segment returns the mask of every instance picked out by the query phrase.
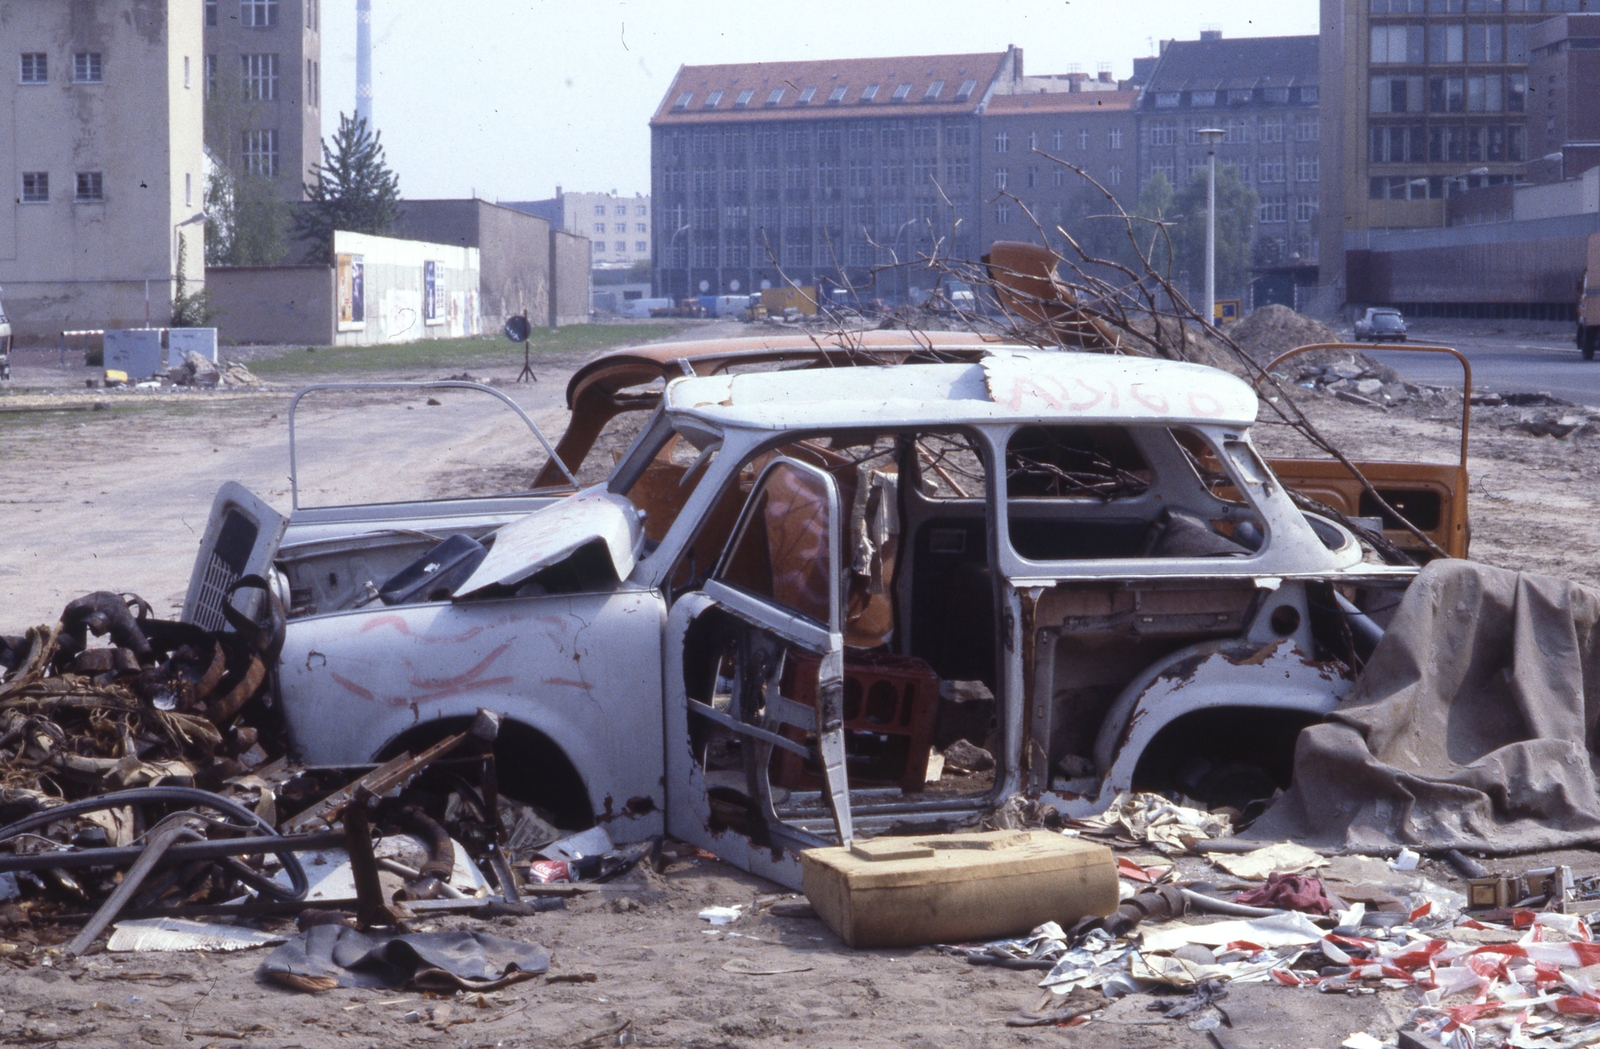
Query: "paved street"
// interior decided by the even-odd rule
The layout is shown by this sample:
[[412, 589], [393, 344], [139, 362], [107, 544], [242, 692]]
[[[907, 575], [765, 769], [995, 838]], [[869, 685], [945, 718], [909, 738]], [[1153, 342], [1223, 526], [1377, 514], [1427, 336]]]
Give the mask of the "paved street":
[[[1466, 355], [1472, 364], [1474, 388], [1502, 392], [1546, 392], [1584, 405], [1600, 406], [1600, 361], [1584, 362], [1574, 344], [1569, 330], [1535, 333], [1459, 327], [1430, 327], [1426, 321], [1417, 321], [1410, 326], [1411, 342], [1454, 347]], [[1454, 361], [1442, 355], [1427, 355], [1398, 352], [1368, 351], [1414, 380], [1436, 385], [1460, 385], [1462, 371]]]

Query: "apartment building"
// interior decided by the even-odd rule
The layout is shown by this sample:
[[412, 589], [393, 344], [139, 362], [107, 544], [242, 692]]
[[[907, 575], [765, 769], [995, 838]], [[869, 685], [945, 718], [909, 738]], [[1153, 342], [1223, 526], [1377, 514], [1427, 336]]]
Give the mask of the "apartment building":
[[203, 77], [207, 109], [206, 145], [230, 170], [270, 178], [286, 201], [304, 200], [306, 183], [314, 180], [314, 167], [321, 162], [321, 0], [203, 0], [205, 55]]
[[1529, 29], [1530, 153], [1536, 166], [1542, 158], [1552, 157], [1540, 181], [1572, 179], [1600, 164], [1600, 14], [1559, 14]]
[[162, 325], [170, 318], [180, 259], [188, 291], [198, 290], [204, 279], [203, 196], [204, 192], [202, 0], [157, 0], [131, 5], [104, 0], [32, 0], [4, 8], [0, 55], [11, 71], [0, 77], [0, 110], [8, 114], [9, 146], [0, 163], [12, 187], [11, 204], [0, 203], [0, 283], [18, 344], [54, 342], [62, 329]]
[[1210, 128], [1226, 132], [1216, 148], [1219, 166], [1231, 166], [1259, 198], [1253, 260], [1256, 268], [1317, 266], [1321, 251], [1318, 219], [1322, 170], [1318, 38], [1311, 36], [1225, 39], [1219, 30], [1207, 30], [1195, 41], [1166, 41], [1144, 88], [1139, 106], [1139, 185], [1160, 171], [1175, 188], [1184, 185], [1206, 169], [1208, 147], [1198, 132]]
[[[1470, 189], [1517, 180], [1538, 157], [1530, 133], [1531, 114], [1539, 108], [1539, 88], [1529, 82], [1530, 34], [1534, 26], [1558, 14], [1600, 7], [1596, 0], [1321, 0], [1322, 67], [1328, 71], [1324, 84], [1322, 237], [1326, 244], [1363, 252], [1370, 243], [1369, 231], [1438, 227], [1447, 223], [1446, 198]], [[1344, 265], [1326, 265], [1321, 278], [1341, 301], [1349, 278]]]
[[593, 264], [595, 269], [625, 269], [638, 262], [650, 260], [653, 232], [652, 196], [638, 193], [631, 197], [615, 192], [565, 192], [558, 184], [554, 197], [541, 200], [520, 202], [501, 202], [502, 206], [511, 208], [546, 219], [553, 227], [590, 240], [593, 247]]
[[1082, 175], [1087, 175], [1131, 209], [1138, 186], [1138, 91], [1091, 90], [997, 94], [990, 99], [981, 118], [980, 182], [987, 202], [981, 211], [981, 245], [1004, 239], [1038, 240], [1042, 229], [1048, 244], [1064, 246], [1057, 227], [1067, 222], [1066, 231], [1081, 239], [1081, 231], [1074, 229], [1074, 218], [1088, 211], [1101, 215], [1108, 209], [1098, 190]]
[[1010, 47], [1006, 52], [681, 67], [652, 119], [653, 283], [659, 295], [749, 292], [791, 281], [850, 287], [862, 297], [899, 298], [934, 279], [913, 260], [935, 248], [968, 259], [981, 254], [979, 211], [985, 196], [980, 115], [992, 96], [1023, 87], [1021, 50]]

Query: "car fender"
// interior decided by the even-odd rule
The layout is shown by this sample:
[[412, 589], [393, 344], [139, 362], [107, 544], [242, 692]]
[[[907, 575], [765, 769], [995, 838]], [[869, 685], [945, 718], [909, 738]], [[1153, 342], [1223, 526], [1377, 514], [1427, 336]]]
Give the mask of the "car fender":
[[1336, 708], [1355, 683], [1343, 663], [1315, 660], [1289, 638], [1265, 643], [1238, 640], [1212, 641], [1184, 648], [1153, 664], [1121, 692], [1102, 723], [1093, 755], [1103, 779], [1094, 795], [1046, 795], [1044, 800], [1073, 817], [1101, 812], [1118, 794], [1132, 790], [1134, 773], [1145, 749], [1161, 730], [1183, 716], [1200, 710], [1230, 708], [1298, 711], [1320, 718]]
[[295, 756], [312, 764], [363, 763], [408, 732], [442, 718], [470, 719], [483, 707], [543, 734], [562, 750], [583, 781], [596, 818], [649, 811], [657, 833], [663, 804], [659, 654], [664, 608], [655, 592], [622, 590], [613, 593], [479, 601], [452, 605], [403, 605], [290, 621], [278, 674], [279, 690]]

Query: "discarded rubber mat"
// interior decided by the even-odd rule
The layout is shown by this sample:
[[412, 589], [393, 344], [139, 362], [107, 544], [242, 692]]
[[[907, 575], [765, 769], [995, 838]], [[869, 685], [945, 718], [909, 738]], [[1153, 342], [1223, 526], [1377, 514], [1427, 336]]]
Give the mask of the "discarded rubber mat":
[[369, 934], [339, 925], [317, 925], [278, 947], [261, 965], [262, 976], [301, 991], [329, 990], [334, 987], [482, 991], [495, 989], [547, 972], [550, 956], [539, 946], [465, 929], [421, 934]]
[[1421, 851], [1456, 849], [1493, 854], [1572, 847], [1600, 839], [1600, 756], [1592, 748], [1592, 727], [1600, 716], [1600, 592], [1565, 580], [1497, 569], [1461, 560], [1437, 560], [1426, 566], [1408, 590], [1353, 692], [1323, 723], [1303, 729], [1296, 748], [1292, 786], [1244, 836], [1334, 846], [1409, 845]]

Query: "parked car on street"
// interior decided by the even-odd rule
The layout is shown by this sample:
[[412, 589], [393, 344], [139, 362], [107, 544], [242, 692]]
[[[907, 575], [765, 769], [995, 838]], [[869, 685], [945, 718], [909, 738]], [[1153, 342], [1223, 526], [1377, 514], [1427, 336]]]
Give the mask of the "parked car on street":
[[1375, 343], [1383, 341], [1394, 341], [1403, 342], [1407, 340], [1407, 329], [1401, 311], [1390, 308], [1368, 308], [1363, 317], [1356, 322], [1354, 328], [1354, 337], [1356, 341], [1370, 341]]

